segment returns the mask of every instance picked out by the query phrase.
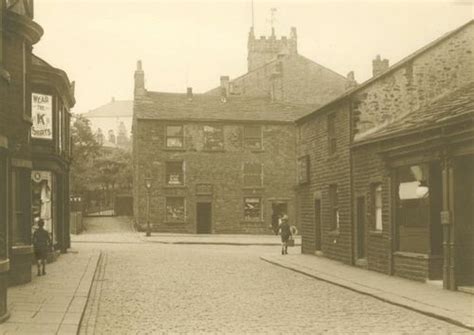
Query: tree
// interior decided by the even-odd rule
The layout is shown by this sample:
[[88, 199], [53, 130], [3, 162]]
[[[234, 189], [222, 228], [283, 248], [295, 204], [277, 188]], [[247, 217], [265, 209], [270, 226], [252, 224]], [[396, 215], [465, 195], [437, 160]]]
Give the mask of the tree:
[[93, 165], [96, 158], [99, 155], [101, 146], [96, 140], [91, 128], [89, 120], [80, 114], [74, 114], [74, 122], [71, 129], [72, 143], [72, 157], [71, 172], [70, 176], [71, 180], [71, 192], [74, 194], [83, 194], [96, 188], [93, 173]]

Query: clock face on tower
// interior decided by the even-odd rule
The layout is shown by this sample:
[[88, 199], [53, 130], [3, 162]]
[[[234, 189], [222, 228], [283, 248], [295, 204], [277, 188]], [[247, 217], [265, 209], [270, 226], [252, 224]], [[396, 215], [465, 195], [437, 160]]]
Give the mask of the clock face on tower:
[[6, 0], [6, 8], [9, 10], [14, 12], [18, 14], [27, 16], [31, 18], [33, 17], [33, 8], [34, 10], [33, 0]]

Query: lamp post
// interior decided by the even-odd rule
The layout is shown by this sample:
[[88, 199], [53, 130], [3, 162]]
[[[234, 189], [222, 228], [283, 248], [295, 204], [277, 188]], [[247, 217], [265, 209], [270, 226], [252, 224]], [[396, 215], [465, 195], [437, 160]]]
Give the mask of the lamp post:
[[149, 220], [150, 208], [150, 193], [152, 185], [152, 179], [151, 177], [147, 177], [145, 178], [145, 182], [147, 201], [147, 205], [146, 212], [147, 220], [146, 218], [147, 224], [146, 235], [147, 237], [151, 236], [150, 219]]

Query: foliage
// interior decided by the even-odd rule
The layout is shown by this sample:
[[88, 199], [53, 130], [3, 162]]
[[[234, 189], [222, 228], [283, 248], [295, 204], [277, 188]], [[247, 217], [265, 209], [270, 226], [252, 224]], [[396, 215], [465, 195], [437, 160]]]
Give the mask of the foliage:
[[123, 149], [106, 147], [99, 144], [91, 129], [90, 124], [88, 119], [81, 115], [76, 115], [71, 131], [73, 138], [73, 159], [71, 167], [71, 189], [73, 194], [84, 194], [96, 191], [112, 191], [130, 190], [132, 186], [132, 160], [131, 153]]

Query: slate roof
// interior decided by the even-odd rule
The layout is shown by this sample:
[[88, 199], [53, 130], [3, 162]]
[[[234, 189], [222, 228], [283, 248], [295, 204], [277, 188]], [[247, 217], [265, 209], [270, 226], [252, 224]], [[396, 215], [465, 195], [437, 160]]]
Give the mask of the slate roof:
[[256, 97], [230, 96], [226, 102], [222, 102], [220, 96], [204, 94], [194, 94], [191, 102], [188, 100], [186, 94], [174, 93], [147, 92], [145, 97], [135, 101], [135, 118], [142, 119], [167, 120], [210, 121], [265, 121], [292, 122], [298, 118], [314, 110], [315, 105], [300, 105], [277, 102], [272, 102], [269, 97]]
[[90, 111], [83, 115], [88, 118], [95, 117], [133, 117], [133, 101], [129, 100], [113, 100], [108, 103]]
[[473, 82], [455, 91], [449, 93], [431, 103], [396, 120], [384, 126], [365, 136], [359, 138], [354, 142], [364, 142], [394, 136], [408, 132], [434, 127], [451, 122], [464, 117], [474, 117], [474, 82]]

